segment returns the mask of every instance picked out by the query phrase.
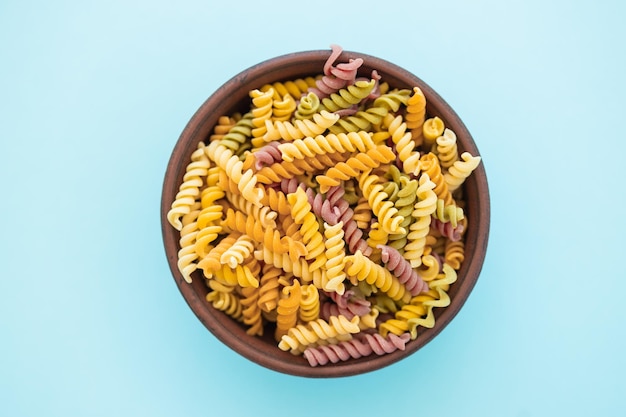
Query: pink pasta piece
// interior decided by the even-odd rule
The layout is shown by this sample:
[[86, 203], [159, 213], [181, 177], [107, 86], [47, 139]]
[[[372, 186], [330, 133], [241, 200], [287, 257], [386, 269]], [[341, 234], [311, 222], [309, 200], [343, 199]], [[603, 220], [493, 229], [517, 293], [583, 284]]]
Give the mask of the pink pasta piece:
[[334, 114], [336, 114], [340, 116], [338, 117], [343, 117], [350, 116], [356, 114], [358, 110], [358, 106], [354, 105], [346, 109], [341, 109], [334, 112]]
[[259, 170], [265, 166], [269, 166], [277, 162], [282, 161], [282, 156], [281, 152], [278, 148], [279, 142], [275, 141], [269, 143], [258, 150], [254, 153], [255, 163], [255, 168]]
[[428, 290], [428, 286], [411, 266], [410, 262], [406, 260], [398, 250], [392, 247], [385, 245], [377, 245], [377, 248], [381, 250], [381, 259], [387, 267], [398, 279], [405, 286], [412, 296], [416, 296], [422, 292]]
[[282, 179], [280, 183], [280, 189], [283, 193], [288, 194], [295, 193], [298, 187], [305, 189], [305, 188], [304, 184], [302, 184], [295, 178], [289, 178], [287, 179]]
[[311, 366], [325, 365], [329, 363], [335, 363], [348, 360], [352, 358], [358, 359], [372, 354], [381, 355], [393, 352], [397, 350], [404, 350], [408, 341], [410, 340], [410, 336], [407, 332], [400, 335], [400, 336], [390, 333], [386, 338], [377, 333], [371, 334], [364, 333], [351, 340], [342, 342], [335, 344], [307, 348], [303, 354]]
[[339, 209], [331, 206], [330, 202], [324, 198], [322, 194], [316, 193], [313, 189], [309, 188], [305, 188], [309, 204], [310, 204], [313, 212], [325, 222], [332, 226], [337, 224], [339, 220]]
[[464, 225], [460, 223], [455, 227], [449, 222], [444, 223], [438, 219], [433, 218], [430, 225], [432, 229], [436, 230], [442, 235], [453, 241], [457, 241], [461, 240], [463, 233], [464, 229]]
[[343, 50], [339, 45], [331, 45], [331, 54], [324, 65], [324, 76], [320, 79], [316, 81], [316, 87], [309, 88], [308, 91], [317, 95], [320, 99], [325, 98], [345, 87], [354, 83], [358, 69], [363, 63], [362, 58], [352, 59], [347, 63], [342, 63], [332, 66], [336, 60], [341, 54]]
[[354, 212], [347, 201], [343, 197], [345, 190], [340, 186], [332, 186], [328, 191], [326, 196], [332, 207], [337, 207], [339, 210], [339, 217], [338, 221], [343, 221], [344, 238], [351, 253], [355, 253], [358, 249], [366, 256], [370, 256], [372, 252], [372, 249], [363, 238], [363, 231], [359, 229], [354, 217]]
[[321, 304], [320, 316], [326, 320], [327, 320], [332, 316], [337, 316], [342, 315], [351, 320], [355, 316], [363, 316], [369, 314], [371, 310], [371, 304], [367, 299], [356, 297], [354, 291], [348, 290], [342, 295], [336, 292], [325, 293], [330, 300], [329, 300]]

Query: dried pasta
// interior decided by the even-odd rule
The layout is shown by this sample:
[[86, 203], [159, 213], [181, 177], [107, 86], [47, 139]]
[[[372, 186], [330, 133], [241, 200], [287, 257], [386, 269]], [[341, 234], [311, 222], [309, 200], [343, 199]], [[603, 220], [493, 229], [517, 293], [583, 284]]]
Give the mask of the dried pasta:
[[241, 324], [250, 337], [273, 335], [278, 349], [298, 355], [311, 366], [321, 366], [371, 355], [381, 355], [400, 350], [417, 337], [420, 328], [433, 327], [437, 308], [450, 304], [449, 290], [465, 260], [465, 231], [472, 218], [465, 211], [464, 182], [481, 163], [481, 157], [462, 151], [456, 140], [456, 133], [437, 116], [428, 114], [427, 98], [418, 86], [390, 86], [375, 70], [368, 74], [358, 74], [364, 62], [361, 58], [340, 62], [342, 49], [335, 44], [319, 75], [262, 85], [248, 92], [249, 111], [220, 116], [212, 131], [192, 153], [178, 191], [166, 217], [171, 226], [180, 233], [177, 265], [185, 282], [199, 276], [207, 285], [206, 302]]

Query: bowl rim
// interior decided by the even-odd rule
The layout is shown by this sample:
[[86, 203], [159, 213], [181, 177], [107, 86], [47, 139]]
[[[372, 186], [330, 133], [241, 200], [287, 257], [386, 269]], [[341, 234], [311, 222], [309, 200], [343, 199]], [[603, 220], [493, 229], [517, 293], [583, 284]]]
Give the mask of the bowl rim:
[[[180, 184], [191, 154], [196, 148], [200, 140], [205, 140], [220, 116], [228, 114], [243, 102], [250, 90], [275, 81], [284, 81], [295, 78], [290, 76], [275, 76], [276, 71], [282, 74], [298, 72], [301, 76], [319, 74], [331, 50], [310, 50], [290, 53], [265, 60], [238, 73], [215, 90], [195, 112], [185, 126], [174, 146], [163, 179], [160, 216], [163, 242], [166, 256], [172, 275], [181, 294], [194, 314], [217, 339], [242, 356], [263, 367], [277, 372], [297, 376], [319, 378], [352, 376], [381, 369], [411, 355], [423, 347], [443, 331], [462, 308], [477, 282], [485, 260], [489, 237], [490, 217], [490, 199], [486, 173], [483, 159], [463, 186], [470, 188], [467, 193], [476, 192], [478, 197], [468, 201], [472, 222], [467, 231], [474, 230], [473, 234], [466, 236], [466, 247], [471, 245], [475, 248], [472, 257], [466, 257], [458, 273], [459, 279], [449, 290], [451, 302], [447, 308], [437, 309], [435, 328], [422, 330], [417, 339], [408, 343], [406, 349], [381, 356], [374, 356], [316, 367], [310, 367], [304, 358], [302, 364], [285, 361], [284, 353], [276, 347], [276, 352], [269, 352], [259, 349], [261, 345], [239, 330], [241, 326], [228, 316], [212, 307], [200, 294], [205, 279], [194, 279], [191, 285], [184, 280], [177, 266], [180, 233], [170, 225], [167, 219], [167, 213]], [[376, 69], [383, 77], [383, 81], [404, 80], [389, 85], [400, 88], [418, 86], [427, 98], [427, 114], [439, 116], [457, 134], [459, 150], [469, 151], [473, 155], [480, 155], [476, 144], [464, 123], [448, 103], [433, 89], [416, 75], [389, 61], [365, 53], [343, 50], [337, 62], [346, 62], [350, 59], [361, 58], [365, 61], [361, 69]], [[319, 71], [313, 72], [304, 69], [314, 63], [319, 66]], [[245, 91], [240, 89], [253, 81], [256, 86]], [[217, 113], [216, 108], [225, 109]], [[234, 98], [234, 91], [240, 93]], [[229, 320], [220, 320], [221, 316]]]

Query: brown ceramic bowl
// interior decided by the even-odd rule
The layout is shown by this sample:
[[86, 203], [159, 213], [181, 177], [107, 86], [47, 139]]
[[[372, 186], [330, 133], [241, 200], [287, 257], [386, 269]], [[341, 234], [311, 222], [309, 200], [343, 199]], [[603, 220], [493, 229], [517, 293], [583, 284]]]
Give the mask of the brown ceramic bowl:
[[[208, 289], [200, 271], [194, 272], [192, 284], [186, 283], [177, 267], [177, 255], [179, 248], [179, 233], [168, 222], [166, 216], [178, 190], [191, 155], [199, 142], [208, 138], [220, 116], [249, 110], [249, 91], [266, 84], [320, 74], [330, 50], [316, 50], [289, 54], [268, 60], [243, 71], [228, 81], [206, 100], [191, 118], [174, 147], [165, 175], [162, 193], [161, 212], [162, 232], [165, 250], [172, 274], [179, 289], [192, 311], [213, 335], [242, 356], [262, 366], [282, 373], [307, 377], [339, 377], [360, 374], [376, 370], [397, 362], [413, 354], [439, 334], [451, 321], [461, 309], [477, 281], [485, 258], [490, 224], [490, 204], [487, 180], [482, 162], [464, 184], [464, 195], [466, 199], [465, 213], [469, 220], [465, 244], [465, 259], [458, 273], [458, 278], [448, 291], [452, 302], [447, 308], [435, 308], [436, 323], [433, 329], [420, 329], [419, 336], [408, 343], [405, 350], [381, 356], [372, 356], [312, 368], [302, 356], [295, 356], [279, 349], [271, 331], [266, 331], [264, 337], [248, 336], [244, 327], [228, 316], [212, 307], [205, 299]], [[459, 152], [467, 151], [474, 155], [480, 155], [475, 142], [464, 124], [452, 108], [430, 87], [410, 72], [382, 59], [360, 53], [344, 51], [336, 62], [346, 62], [351, 58], [363, 58], [364, 63], [358, 73], [368, 76], [374, 68], [391, 87], [402, 88], [420, 87], [427, 100], [427, 117], [439, 116], [456, 134]]]

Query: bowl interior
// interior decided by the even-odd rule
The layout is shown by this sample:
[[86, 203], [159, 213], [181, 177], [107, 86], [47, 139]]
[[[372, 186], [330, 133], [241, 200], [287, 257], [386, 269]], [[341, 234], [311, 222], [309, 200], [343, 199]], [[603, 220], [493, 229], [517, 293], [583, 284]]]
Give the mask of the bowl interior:
[[[336, 377], [354, 375], [376, 370], [396, 362], [415, 352], [439, 334], [454, 317], [462, 307], [477, 281], [486, 253], [489, 230], [490, 204], [484, 164], [480, 164], [464, 184], [464, 195], [466, 199], [465, 214], [469, 219], [465, 237], [465, 259], [458, 273], [457, 281], [451, 287], [449, 293], [452, 302], [447, 308], [435, 308], [436, 325], [431, 329], [420, 329], [417, 339], [408, 343], [405, 350], [381, 356], [371, 356], [330, 365], [311, 367], [304, 358], [279, 350], [271, 331], [266, 331], [264, 337], [246, 335], [246, 328], [213, 307], [205, 299], [208, 290], [200, 271], [194, 272], [192, 284], [186, 283], [177, 267], [177, 260], [179, 233], [168, 223], [166, 215], [176, 195], [192, 153], [199, 142], [208, 139], [220, 116], [248, 110], [250, 105], [249, 91], [270, 83], [320, 74], [330, 53], [329, 49], [294, 53], [267, 60], [240, 73], [228, 81], [203, 103], [187, 124], [174, 147], [165, 175], [162, 192], [161, 213], [162, 232], [166, 254], [171, 271], [179, 289], [189, 306], [201, 322], [221, 341], [246, 358], [262, 366], [282, 373], [310, 377]], [[467, 151], [474, 155], [480, 155], [475, 143], [463, 122], [444, 100], [417, 76], [387, 61], [361, 53], [344, 51], [337, 62], [346, 62], [350, 59], [360, 57], [365, 61], [358, 74], [368, 76], [374, 68], [392, 88], [421, 88], [427, 100], [427, 117], [439, 116], [456, 134], [459, 152]]]

